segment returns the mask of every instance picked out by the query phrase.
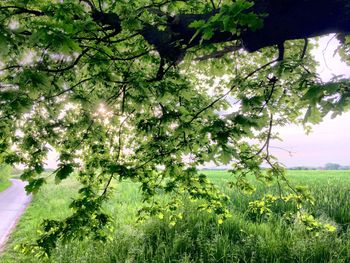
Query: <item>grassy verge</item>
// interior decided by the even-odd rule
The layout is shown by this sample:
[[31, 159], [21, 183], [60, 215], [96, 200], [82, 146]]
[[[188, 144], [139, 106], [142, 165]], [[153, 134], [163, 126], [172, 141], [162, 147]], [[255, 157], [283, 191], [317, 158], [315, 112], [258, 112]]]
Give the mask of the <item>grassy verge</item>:
[[1, 192], [7, 189], [11, 184], [9, 177], [12, 171], [12, 168], [10, 166], [6, 165], [0, 164], [0, 192]]
[[11, 186], [11, 182], [7, 179], [5, 180], [1, 180], [0, 183], [0, 192], [4, 191], [5, 190], [10, 186]]
[[62, 185], [48, 184], [34, 197], [33, 201], [21, 219], [15, 232], [11, 237], [7, 250], [0, 260], [2, 262], [95, 262], [211, 262], [350, 262], [350, 232], [348, 228], [350, 221], [350, 172], [340, 171], [335, 172], [325, 171], [294, 171], [290, 173], [290, 178], [294, 183], [309, 185], [317, 201], [315, 205], [308, 208], [311, 213], [324, 220], [336, 224], [339, 230], [335, 233], [318, 235], [307, 233], [303, 227], [296, 223], [286, 224], [277, 216], [258, 222], [250, 218], [245, 211], [249, 201], [257, 198], [267, 189], [259, 186], [257, 192], [251, 196], [246, 196], [233, 189], [226, 188], [226, 183], [232, 178], [226, 172], [216, 171], [207, 171], [208, 177], [226, 192], [232, 198], [229, 207], [232, 212], [232, 217], [219, 226], [213, 216], [204, 212], [199, 212], [189, 203], [185, 209], [183, 220], [172, 226], [165, 220], [152, 219], [141, 225], [135, 223], [135, 214], [140, 204], [140, 196], [135, 183], [123, 182], [116, 187], [114, 199], [105, 206], [115, 218], [115, 235], [113, 240], [103, 244], [89, 240], [81, 241], [67, 244], [60, 244], [50, 259], [39, 259], [23, 255], [14, 249], [16, 244], [33, 240], [43, 218], [62, 218], [69, 214], [68, 204], [78, 189], [78, 184], [72, 179], [65, 180]]

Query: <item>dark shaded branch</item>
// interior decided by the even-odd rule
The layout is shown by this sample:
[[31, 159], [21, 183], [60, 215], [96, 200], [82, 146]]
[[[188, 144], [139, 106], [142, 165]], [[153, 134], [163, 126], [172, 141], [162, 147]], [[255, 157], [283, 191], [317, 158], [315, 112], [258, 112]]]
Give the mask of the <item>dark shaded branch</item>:
[[39, 69], [42, 71], [53, 73], [57, 73], [66, 71], [71, 69], [78, 64], [80, 60], [89, 50], [89, 48], [87, 48], [82, 51], [82, 52], [75, 60], [72, 64], [64, 68], [50, 69], [47, 68], [43, 69]]
[[24, 67], [20, 65], [12, 65], [4, 68], [2, 68], [0, 70], [0, 72], [7, 70], [14, 69], [18, 69]]
[[199, 57], [194, 60], [201, 61], [203, 61], [208, 59], [212, 59], [219, 58], [223, 56], [228, 53], [238, 51], [238, 50], [243, 48], [243, 46], [241, 45], [230, 45], [225, 47], [221, 50], [214, 52], [210, 54]]
[[301, 59], [302, 61], [305, 56], [307, 50], [308, 44], [308, 40], [306, 37], [304, 40], [304, 44], [302, 52], [300, 57], [300, 61]]
[[168, 65], [166, 69], [164, 69], [165, 65], [165, 62], [164, 58], [161, 58], [160, 64], [156, 75], [155, 77], [148, 80], [146, 81], [150, 83], [162, 80], [165, 75], [170, 69], [170, 68], [175, 66], [176, 62], [173, 62]]
[[273, 114], [270, 114], [270, 118], [269, 125], [266, 138], [264, 143], [260, 148], [255, 154], [251, 156], [246, 158], [246, 160], [249, 160], [254, 158], [262, 153], [265, 148], [266, 150], [267, 157], [269, 157], [269, 147], [272, 133], [273, 121]]
[[46, 99], [50, 99], [61, 96], [62, 95], [65, 93], [72, 91], [78, 86], [84, 83], [85, 82], [92, 80], [93, 78], [89, 77], [91, 78], [86, 78], [80, 81], [74, 85], [67, 89], [63, 90], [62, 91], [55, 94], [51, 96], [44, 98]]
[[101, 12], [103, 12], [101, 0], [98, 0], [99, 8]]
[[[258, 14], [265, 14], [263, 21], [263, 28], [254, 31], [247, 28], [242, 28], [239, 36], [228, 32], [223, 32], [219, 29], [213, 31], [213, 36], [208, 40], [201, 41], [201, 35], [193, 37], [197, 30], [188, 26], [193, 22], [199, 20], [207, 21], [211, 17], [219, 12], [219, 8], [205, 14], [178, 14], [176, 15], [164, 14], [167, 20], [165, 30], [158, 29], [156, 25], [145, 25], [139, 32], [149, 44], [153, 45], [160, 55], [167, 62], [173, 62], [177, 63], [181, 61], [189, 48], [202, 45], [203, 46], [216, 43], [224, 43], [234, 41], [239, 41], [244, 49], [249, 52], [254, 52], [262, 48], [266, 47], [279, 45], [281, 51], [281, 44], [288, 40], [305, 39], [329, 33], [339, 33], [350, 34], [350, 7], [349, 0], [256, 0], [254, 6], [246, 11]], [[89, 0], [80, 0], [90, 6], [91, 10], [91, 15], [94, 21], [102, 26], [104, 30], [112, 30], [113, 34], [107, 34], [106, 38], [114, 37], [122, 31], [121, 24], [121, 20], [118, 14], [114, 13], [103, 12], [97, 9], [95, 5]], [[8, 6], [1, 9], [17, 8], [19, 12], [32, 13], [38, 15], [44, 14], [39, 11], [26, 9], [13, 6]], [[164, 2], [141, 8], [141, 11], [151, 8], [158, 8], [170, 1], [166, 0]], [[280, 52], [280, 60], [282, 57], [283, 52]]]
[[105, 195], [107, 192], [112, 180], [114, 176], [114, 174], [111, 174], [107, 182], [101, 195], [101, 197]]
[[285, 51], [284, 42], [280, 43], [278, 43], [278, 59], [276, 60], [280, 61], [283, 61], [284, 59], [284, 55]]
[[269, 127], [267, 136], [265, 146], [266, 144], [266, 155], [268, 156], [270, 155], [269, 150], [270, 142], [272, 133], [273, 121], [273, 115], [271, 112], [270, 116]]
[[152, 26], [146, 25], [141, 33], [149, 43], [154, 45], [162, 57], [172, 61], [181, 60], [185, 53], [186, 49], [199, 45], [203, 45], [228, 42], [235, 40], [240, 40], [244, 48], [249, 52], [253, 52], [268, 46], [280, 45], [288, 40], [303, 39], [330, 33], [350, 33], [350, 8], [347, 0], [301, 0], [297, 1], [287, 0], [281, 1], [269, 0], [257, 0], [254, 5], [249, 11], [259, 14], [268, 14], [265, 19], [263, 28], [255, 31], [247, 29], [242, 31], [241, 35], [234, 35], [228, 32], [215, 31], [211, 39], [201, 42], [200, 34], [192, 40], [196, 30], [189, 27], [192, 22], [198, 20], [207, 20], [212, 16], [218, 13], [219, 9], [207, 14], [180, 14], [172, 17], [168, 17], [168, 26], [167, 30], [161, 31]]
[[211, 4], [214, 10], [215, 8], [216, 10], [216, 7], [214, 1], [215, 0], [210, 0]]
[[92, 17], [96, 23], [97, 22], [100, 23], [100, 24], [109, 26], [107, 29], [115, 30], [116, 34], [120, 33], [122, 29], [121, 27], [121, 23], [120, 19], [118, 15], [114, 13], [106, 13], [99, 11], [96, 10], [92, 12]]
[[32, 14], [37, 16], [41, 16], [45, 15], [45, 13], [37, 10], [33, 10], [17, 6], [2, 6], [1, 8], [0, 6], [0, 10], [7, 9], [16, 9], [15, 14], [24, 14], [24, 13], [28, 14]]

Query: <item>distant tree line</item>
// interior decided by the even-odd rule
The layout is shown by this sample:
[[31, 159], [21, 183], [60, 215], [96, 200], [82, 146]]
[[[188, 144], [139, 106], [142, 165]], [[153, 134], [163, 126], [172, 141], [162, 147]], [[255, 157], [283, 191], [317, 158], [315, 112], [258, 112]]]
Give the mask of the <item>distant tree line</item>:
[[328, 163], [321, 167], [314, 167], [302, 166], [298, 166], [287, 168], [290, 170], [350, 170], [350, 166], [348, 165], [342, 165], [335, 163]]

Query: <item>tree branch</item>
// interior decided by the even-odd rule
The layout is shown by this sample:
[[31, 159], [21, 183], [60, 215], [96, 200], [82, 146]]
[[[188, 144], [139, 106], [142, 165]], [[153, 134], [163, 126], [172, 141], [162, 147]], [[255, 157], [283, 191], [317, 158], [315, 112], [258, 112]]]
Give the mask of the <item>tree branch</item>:
[[304, 44], [302, 52], [300, 57], [300, 61], [301, 59], [302, 61], [305, 56], [307, 50], [308, 44], [308, 40], [306, 37], [304, 40]]
[[[215, 105], [218, 102], [224, 98], [228, 95], [229, 95], [232, 90], [237, 86], [235, 85], [233, 85], [227, 92], [213, 101], [208, 105], [197, 112], [191, 119], [188, 123], [189, 124], [191, 123], [197, 118], [204, 112]], [[269, 62], [265, 64], [251, 72], [242, 79], [245, 80], [249, 78], [259, 71], [263, 69], [276, 62], [278, 60], [276, 59], [274, 60]]]
[[[263, 28], [256, 30], [251, 30], [248, 28], [243, 28], [240, 35], [233, 34], [229, 32], [222, 32], [220, 29], [214, 30], [213, 35], [210, 39], [202, 41], [200, 35], [193, 37], [197, 29], [190, 28], [190, 24], [195, 21], [202, 20], [206, 21], [214, 15], [220, 12], [219, 8], [205, 14], [179, 14], [175, 15], [165, 14], [167, 18], [166, 30], [162, 30], [158, 29], [157, 25], [145, 25], [139, 32], [149, 44], [154, 45], [160, 56], [168, 62], [173, 62], [177, 63], [182, 60], [187, 50], [192, 47], [217, 43], [224, 43], [234, 41], [240, 41], [244, 49], [249, 52], [254, 52], [262, 48], [272, 46], [279, 45], [282, 51], [281, 44], [288, 40], [305, 39], [329, 33], [339, 33], [350, 34], [350, 8], [347, 0], [285, 0], [281, 1], [271, 0], [256, 0], [253, 7], [246, 11], [258, 14], [266, 14], [263, 23]], [[114, 13], [109, 13], [98, 10], [92, 2], [88, 0], [79, 0], [90, 6], [91, 10], [91, 15], [94, 21], [104, 26], [109, 30], [113, 30], [113, 34], [107, 37], [112, 37], [118, 34], [122, 31], [121, 24], [121, 20], [118, 14]], [[16, 8], [21, 12], [27, 12], [39, 15], [44, 15], [39, 11], [26, 9], [14, 6], [2, 7], [2, 9]], [[156, 7], [166, 4], [168, 1], [146, 7], [142, 9]], [[283, 52], [280, 52], [280, 60], [282, 57]]]
[[212, 59], [219, 58], [223, 56], [228, 53], [237, 51], [243, 48], [243, 46], [241, 45], [230, 45], [225, 47], [221, 50], [214, 52], [210, 54], [199, 57], [194, 60], [199, 61], [203, 61], [208, 59]]
[[41, 16], [45, 15], [45, 13], [37, 10], [33, 10], [17, 6], [3, 6], [1, 7], [0, 5], [0, 10], [5, 9], [16, 9], [18, 10], [14, 13], [17, 14], [21, 14], [25, 13], [29, 14], [33, 14], [37, 16]]
[[71, 69], [78, 64], [80, 60], [89, 50], [89, 48], [87, 48], [82, 51], [82, 52], [75, 60], [72, 64], [64, 68], [50, 69], [39, 69], [42, 71], [53, 73], [57, 73], [66, 71]]

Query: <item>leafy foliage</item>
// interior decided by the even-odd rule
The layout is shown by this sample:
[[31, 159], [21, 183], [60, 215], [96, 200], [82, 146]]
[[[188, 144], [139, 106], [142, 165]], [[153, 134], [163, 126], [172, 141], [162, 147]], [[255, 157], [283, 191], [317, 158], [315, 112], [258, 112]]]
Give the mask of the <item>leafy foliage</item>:
[[[269, 141], [279, 136], [273, 132], [273, 126], [309, 121], [317, 124], [329, 111], [338, 114], [349, 108], [349, 81], [337, 78], [327, 83], [320, 81], [315, 71], [315, 63], [301, 40], [286, 42], [282, 62], [275, 47], [267, 47], [258, 52], [250, 54], [238, 49], [215, 60], [196, 59], [228, 47], [225, 43], [209, 43], [214, 31], [218, 30], [225, 34], [238, 35], [247, 30], [257, 30], [263, 26], [263, 19], [267, 14], [256, 14], [249, 11], [253, 3], [245, 0], [229, 1], [132, 1], [99, 1], [98, 7], [88, 0], [47, 1], [7, 0], [0, 3], [0, 120], [0, 162], [27, 164], [21, 179], [29, 180], [28, 191], [37, 192], [47, 179], [41, 176], [50, 147], [59, 152], [58, 169], [54, 172], [57, 183], [76, 173], [82, 187], [77, 198], [71, 203], [72, 215], [62, 221], [44, 221], [44, 233], [36, 243], [47, 255], [59, 240], [82, 238], [90, 234], [99, 239], [105, 240], [104, 226], [108, 225], [109, 219], [101, 205], [110, 196], [112, 183], [129, 179], [139, 183], [145, 205], [139, 212], [141, 221], [151, 215], [162, 217], [168, 212], [173, 223], [181, 217], [176, 210], [181, 204], [178, 197], [185, 195], [194, 200], [203, 200], [199, 208], [217, 214], [219, 223], [230, 215], [225, 206], [227, 199], [196, 167], [212, 161], [218, 164], [234, 163], [232, 173], [240, 178], [236, 184], [245, 191], [253, 190], [244, 179], [248, 173], [268, 182], [273, 179], [287, 181], [283, 175], [283, 168], [269, 152]], [[168, 14], [190, 14], [194, 10], [201, 14], [216, 13], [208, 19], [197, 20], [190, 25], [198, 31], [187, 38], [192, 39], [200, 37], [203, 41], [198, 45], [188, 45], [185, 53], [180, 40], [170, 48], [159, 44], [172, 41], [158, 32], [168, 32], [167, 22]], [[346, 61], [349, 57], [349, 40], [345, 37], [340, 52]], [[158, 200], [158, 192], [167, 192], [169, 199]], [[267, 174], [261, 172], [261, 164], [266, 164], [271, 168]], [[237, 106], [231, 108], [232, 98]], [[306, 217], [305, 222], [313, 221]]]

